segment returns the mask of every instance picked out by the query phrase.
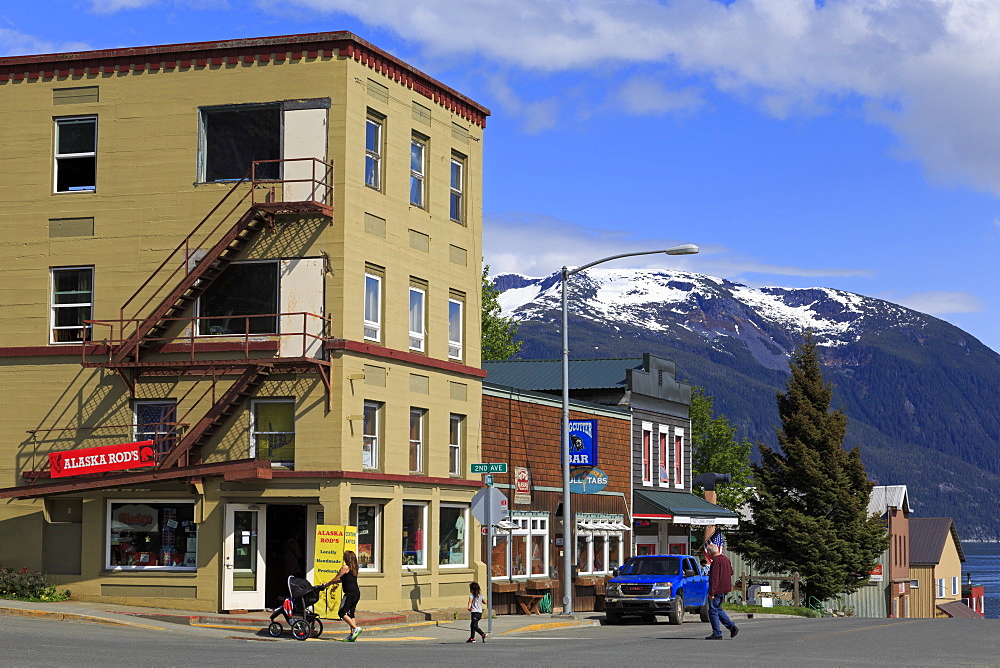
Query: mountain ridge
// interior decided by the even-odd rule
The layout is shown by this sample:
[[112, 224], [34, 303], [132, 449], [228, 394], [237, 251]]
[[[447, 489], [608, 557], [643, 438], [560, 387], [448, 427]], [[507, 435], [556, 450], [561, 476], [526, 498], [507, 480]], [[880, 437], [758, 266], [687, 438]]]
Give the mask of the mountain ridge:
[[[704, 387], [715, 399], [716, 412], [727, 416], [745, 437], [775, 445], [774, 427], [779, 423], [774, 394], [785, 387], [788, 355], [810, 328], [819, 344], [826, 380], [834, 385], [834, 407], [843, 407], [849, 419], [845, 447], [862, 446], [862, 456], [870, 475], [881, 484], [908, 484], [916, 516], [953, 516], [965, 539], [1000, 538], [1000, 519], [991, 516], [1000, 499], [1000, 457], [996, 449], [1000, 418], [993, 409], [1000, 401], [1000, 356], [967, 333], [942, 320], [886, 301], [830, 288], [752, 287], [725, 279], [682, 271], [613, 270], [590, 268], [568, 281], [570, 355], [575, 358], [635, 356], [648, 352], [672, 359], [678, 366], [678, 379]], [[558, 358], [561, 350], [561, 305], [559, 273], [544, 278], [505, 273], [494, 278], [503, 312], [518, 319], [522, 359]]]

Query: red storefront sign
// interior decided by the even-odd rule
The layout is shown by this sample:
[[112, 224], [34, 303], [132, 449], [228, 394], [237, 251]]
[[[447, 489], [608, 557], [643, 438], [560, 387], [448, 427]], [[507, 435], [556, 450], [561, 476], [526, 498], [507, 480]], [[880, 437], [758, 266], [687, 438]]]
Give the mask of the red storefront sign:
[[155, 456], [152, 439], [138, 442], [50, 453], [50, 474], [53, 478], [155, 466]]
[[531, 504], [531, 482], [530, 473], [528, 469], [524, 467], [514, 467], [515, 473], [515, 493], [514, 504]]

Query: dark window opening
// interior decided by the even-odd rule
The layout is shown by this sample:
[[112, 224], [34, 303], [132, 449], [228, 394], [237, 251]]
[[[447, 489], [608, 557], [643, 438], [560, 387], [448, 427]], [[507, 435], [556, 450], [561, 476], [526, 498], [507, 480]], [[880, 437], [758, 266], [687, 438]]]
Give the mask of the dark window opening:
[[[204, 142], [204, 178], [206, 182], [238, 180], [247, 175], [254, 161], [280, 159], [281, 112], [279, 106], [266, 106], [241, 109], [203, 110]], [[279, 162], [260, 164], [256, 173], [257, 179], [279, 179]]]
[[226, 268], [200, 298], [199, 316], [199, 335], [219, 334], [277, 334], [278, 284], [278, 263], [255, 263], [233, 264]]

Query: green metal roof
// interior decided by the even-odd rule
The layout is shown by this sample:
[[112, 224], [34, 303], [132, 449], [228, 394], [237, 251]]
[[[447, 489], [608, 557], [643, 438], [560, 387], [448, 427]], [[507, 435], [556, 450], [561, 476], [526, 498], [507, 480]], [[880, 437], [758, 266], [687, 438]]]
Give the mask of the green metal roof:
[[[482, 368], [488, 372], [487, 380], [494, 384], [527, 390], [544, 391], [562, 390], [562, 368], [560, 359], [554, 360], [516, 360], [483, 362]], [[570, 389], [626, 389], [626, 370], [631, 369], [641, 369], [643, 365], [643, 358], [618, 358], [608, 359], [569, 360]]]
[[738, 519], [737, 513], [711, 503], [702, 498], [690, 493], [680, 492], [641, 490], [634, 490], [633, 514], [637, 516], [648, 515], [664, 515], [700, 518], [729, 518]]

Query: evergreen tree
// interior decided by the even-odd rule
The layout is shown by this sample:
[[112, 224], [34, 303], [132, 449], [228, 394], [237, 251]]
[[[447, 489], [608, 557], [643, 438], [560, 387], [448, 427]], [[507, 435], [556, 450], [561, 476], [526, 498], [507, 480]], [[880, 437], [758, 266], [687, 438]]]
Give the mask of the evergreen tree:
[[[736, 429], [724, 415], [713, 417], [713, 397], [705, 394], [704, 388], [694, 386], [692, 390], [690, 411], [692, 448], [692, 475], [696, 476], [702, 473], [729, 473], [733, 480], [728, 484], [716, 486], [717, 504], [734, 511], [743, 505], [753, 493], [751, 459], [752, 443], [744, 438], [741, 442], [735, 439]], [[703, 490], [695, 490], [697, 494], [704, 495]]]
[[517, 322], [514, 318], [504, 317], [498, 299], [500, 294], [489, 277], [489, 265], [484, 265], [482, 276], [482, 360], [508, 360], [520, 351], [521, 341], [514, 340], [517, 330]]
[[842, 411], [829, 412], [833, 386], [824, 383], [816, 343], [809, 332], [800, 346], [793, 352], [790, 362], [791, 375], [784, 392], [776, 394], [781, 426], [777, 433], [779, 449], [760, 444], [761, 464], [754, 466], [755, 494], [749, 503], [753, 519], [741, 521], [741, 531], [732, 538], [733, 547], [763, 570], [801, 573], [807, 595], [823, 601], [859, 589], [868, 579], [868, 574], [887, 545], [886, 527], [878, 517], [866, 514], [872, 484], [868, 481], [858, 447], [846, 452], [842, 447], [847, 419]]

